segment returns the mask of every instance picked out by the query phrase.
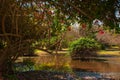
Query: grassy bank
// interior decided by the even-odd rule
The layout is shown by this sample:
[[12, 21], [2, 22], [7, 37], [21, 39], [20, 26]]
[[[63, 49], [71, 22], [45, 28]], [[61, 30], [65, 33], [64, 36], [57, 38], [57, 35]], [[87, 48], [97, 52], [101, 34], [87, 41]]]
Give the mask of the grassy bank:
[[120, 56], [120, 50], [101, 50], [96, 53], [100, 56]]
[[[109, 49], [107, 50], [101, 50], [97, 52], [98, 56], [120, 56], [120, 50], [118, 49], [112, 49], [114, 50]], [[40, 54], [40, 56], [43, 55], [50, 55], [48, 53], [40, 50], [35, 50], [35, 54], [39, 56]], [[68, 49], [63, 49], [62, 51], [58, 51], [58, 54], [67, 54], [68, 56], [69, 52]], [[52, 53], [55, 54], [55, 53], [56, 52]]]

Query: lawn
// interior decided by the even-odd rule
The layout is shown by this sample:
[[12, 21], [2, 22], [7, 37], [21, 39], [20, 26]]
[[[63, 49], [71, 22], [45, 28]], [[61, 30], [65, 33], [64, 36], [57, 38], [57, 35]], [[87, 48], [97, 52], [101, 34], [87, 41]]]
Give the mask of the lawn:
[[[120, 50], [101, 50], [96, 53], [100, 56], [120, 56]], [[49, 53], [39, 50], [36, 49], [35, 52], [35, 54], [40, 55], [47, 55]], [[64, 49], [66, 50], [58, 51], [58, 54], [66, 54], [67, 53], [68, 55], [68, 52], [69, 54], [68, 49]]]
[[120, 50], [100, 50], [102, 51], [98, 51], [97, 54], [101, 56], [120, 56]]

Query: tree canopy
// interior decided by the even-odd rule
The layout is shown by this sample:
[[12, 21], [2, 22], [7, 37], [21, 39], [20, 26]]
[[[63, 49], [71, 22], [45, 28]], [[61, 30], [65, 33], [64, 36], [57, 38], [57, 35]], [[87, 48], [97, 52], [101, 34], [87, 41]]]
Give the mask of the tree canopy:
[[106, 26], [107, 25], [111, 25], [117, 23], [115, 22], [119, 22], [119, 19], [116, 18], [115, 12], [118, 11], [119, 11], [120, 3], [120, 1], [118, 0], [48, 0], [49, 3], [53, 5], [71, 18], [75, 18], [80, 21], [87, 22], [91, 22], [95, 19], [97, 18], [98, 19], [104, 22]]

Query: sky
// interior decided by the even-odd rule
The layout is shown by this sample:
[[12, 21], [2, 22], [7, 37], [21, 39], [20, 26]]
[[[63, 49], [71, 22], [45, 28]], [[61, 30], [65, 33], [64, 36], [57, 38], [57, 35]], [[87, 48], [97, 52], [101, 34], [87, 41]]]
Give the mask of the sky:
[[120, 11], [118, 10], [116, 10], [115, 13], [116, 18], [119, 19], [120, 17]]

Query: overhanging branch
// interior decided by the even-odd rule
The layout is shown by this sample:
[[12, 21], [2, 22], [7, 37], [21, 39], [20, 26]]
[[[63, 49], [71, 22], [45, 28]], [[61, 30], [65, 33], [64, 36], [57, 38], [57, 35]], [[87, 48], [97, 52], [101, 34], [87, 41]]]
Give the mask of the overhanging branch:
[[93, 20], [93, 18], [87, 14], [82, 10], [78, 8], [74, 5], [68, 1], [65, 0], [66, 2], [67, 3], [75, 9], [80, 13], [87, 17], [91, 20]]

